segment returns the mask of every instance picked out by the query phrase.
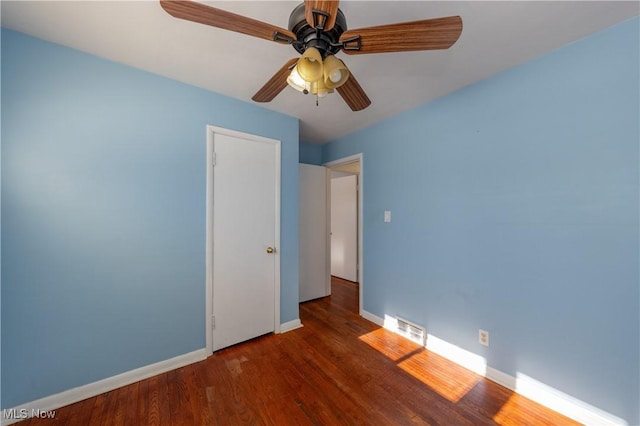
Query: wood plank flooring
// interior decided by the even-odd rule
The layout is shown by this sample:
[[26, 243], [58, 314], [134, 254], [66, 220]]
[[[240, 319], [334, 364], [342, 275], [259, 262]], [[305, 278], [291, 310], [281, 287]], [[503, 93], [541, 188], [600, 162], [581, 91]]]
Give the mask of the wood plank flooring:
[[31, 419], [20, 422], [20, 426], [41, 425], [309, 425], [565, 425], [577, 424], [570, 420], [442, 358], [358, 316], [358, 284], [334, 278], [332, 282], [333, 296], [300, 304], [300, 314], [304, 327], [281, 335], [267, 335], [217, 352], [206, 360], [138, 382], [57, 410], [55, 419]]

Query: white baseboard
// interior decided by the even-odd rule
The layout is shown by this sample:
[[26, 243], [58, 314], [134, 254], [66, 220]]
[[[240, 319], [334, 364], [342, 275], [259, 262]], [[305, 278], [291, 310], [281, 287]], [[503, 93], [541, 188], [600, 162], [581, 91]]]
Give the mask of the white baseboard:
[[[206, 349], [200, 349], [195, 351], [136, 369], [114, 376], [52, 395], [8, 409], [2, 411], [0, 425], [8, 425], [23, 420], [25, 416], [30, 417], [35, 413], [43, 413], [55, 410], [59, 408], [145, 379], [172, 370], [206, 359]], [[6, 418], [6, 413], [10, 413], [21, 418]]]
[[362, 310], [361, 315], [364, 318], [382, 327], [384, 327], [384, 320], [381, 318], [365, 310]]
[[517, 393], [570, 418], [585, 425], [628, 425], [627, 421], [549, 386], [519, 372], [516, 377], [511, 376], [487, 366], [485, 377], [502, 385]]
[[[505, 387], [542, 405], [585, 425], [628, 425], [626, 421], [536, 380], [520, 373], [515, 377], [486, 365], [486, 360], [480, 356], [436, 337], [428, 333], [426, 346], [428, 350]], [[362, 317], [396, 333], [396, 318], [389, 316], [382, 318], [363, 310]]]
[[284, 333], [303, 327], [303, 325], [300, 320], [301, 319], [294, 319], [296, 320], [289, 321], [280, 325], [280, 333]]
[[[542, 405], [586, 425], [628, 425], [626, 421], [536, 380], [522, 374], [515, 377], [486, 365], [486, 361], [477, 355], [431, 335], [427, 335], [427, 349], [450, 360]], [[204, 360], [207, 356], [206, 348], [195, 351], [72, 389], [8, 409], [3, 411], [0, 421], [0, 425], [9, 425], [22, 420], [24, 418], [5, 419], [5, 412], [18, 413], [44, 413], [118, 388], [183, 366]], [[361, 317], [394, 331], [389, 325], [389, 321], [363, 310]], [[281, 334], [304, 326], [298, 318], [281, 325]]]

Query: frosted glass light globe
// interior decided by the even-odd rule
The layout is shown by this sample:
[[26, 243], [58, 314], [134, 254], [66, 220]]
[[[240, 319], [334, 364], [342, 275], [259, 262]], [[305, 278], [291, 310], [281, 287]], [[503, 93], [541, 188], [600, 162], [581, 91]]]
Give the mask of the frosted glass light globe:
[[336, 69], [332, 71], [331, 72], [329, 76], [330, 80], [334, 83], [338, 83], [341, 79], [342, 78], [342, 74], [341, 70], [337, 69]]

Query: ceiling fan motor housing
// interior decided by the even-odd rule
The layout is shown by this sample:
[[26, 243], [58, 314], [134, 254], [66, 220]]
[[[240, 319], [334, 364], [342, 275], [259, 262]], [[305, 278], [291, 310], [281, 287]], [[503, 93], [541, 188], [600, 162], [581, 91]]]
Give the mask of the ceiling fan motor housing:
[[346, 19], [342, 11], [338, 9], [334, 27], [330, 30], [326, 31], [312, 27], [307, 21], [305, 15], [305, 4], [301, 3], [292, 12], [289, 19], [289, 30], [295, 34], [297, 38], [292, 44], [296, 51], [302, 54], [308, 47], [314, 47], [318, 49], [322, 55], [323, 59], [330, 55], [334, 55], [340, 51], [343, 47], [339, 40], [343, 32], [347, 30]]

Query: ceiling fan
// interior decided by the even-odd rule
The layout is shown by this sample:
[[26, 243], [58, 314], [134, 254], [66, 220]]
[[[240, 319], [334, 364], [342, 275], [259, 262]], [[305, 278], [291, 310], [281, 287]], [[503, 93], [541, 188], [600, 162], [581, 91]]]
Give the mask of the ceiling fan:
[[289, 16], [289, 30], [254, 19], [192, 1], [160, 0], [161, 5], [165, 11], [174, 17], [252, 36], [283, 44], [289, 44], [303, 56], [287, 61], [252, 98], [255, 102], [270, 102], [288, 85], [306, 94], [310, 93], [321, 97], [336, 90], [353, 111], [359, 111], [369, 107], [371, 101], [355, 78], [341, 60], [334, 55], [341, 51], [347, 54], [360, 54], [447, 49], [457, 41], [462, 31], [462, 19], [458, 16], [454, 16], [368, 27], [351, 30], [347, 29], [346, 20], [337, 0], [306, 0], [295, 8]]

